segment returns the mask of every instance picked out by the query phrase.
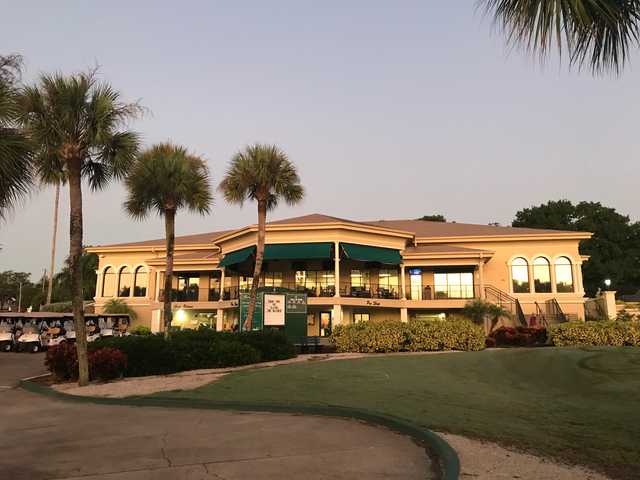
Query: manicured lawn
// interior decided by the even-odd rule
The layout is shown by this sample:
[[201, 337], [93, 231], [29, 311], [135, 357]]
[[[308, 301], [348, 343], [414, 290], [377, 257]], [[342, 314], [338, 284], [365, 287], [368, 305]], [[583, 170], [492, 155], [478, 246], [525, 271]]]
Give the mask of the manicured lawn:
[[240, 401], [323, 405], [328, 404], [356, 407], [406, 418], [431, 429], [451, 432], [494, 441], [536, 453], [598, 468], [617, 478], [636, 478], [640, 469], [640, 348], [591, 348], [579, 349], [541, 348], [415, 356], [391, 356], [327, 362], [299, 364], [235, 373], [220, 381], [190, 392], [171, 392], [162, 395]]

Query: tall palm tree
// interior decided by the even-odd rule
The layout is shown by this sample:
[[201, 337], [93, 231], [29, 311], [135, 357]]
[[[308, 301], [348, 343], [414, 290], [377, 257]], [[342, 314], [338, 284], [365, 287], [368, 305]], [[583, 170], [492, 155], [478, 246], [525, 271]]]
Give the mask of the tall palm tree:
[[52, 303], [53, 285], [55, 266], [56, 247], [59, 213], [59, 202], [62, 179], [55, 183], [54, 212], [53, 210], [53, 227], [50, 258], [50, 269], [48, 273], [48, 282], [46, 302], [48, 304]]
[[243, 205], [244, 201], [249, 200], [256, 201], [258, 209], [258, 233], [256, 257], [252, 284], [245, 328], [249, 330], [254, 314], [264, 255], [266, 228], [266, 216], [268, 211], [274, 209], [282, 199], [289, 205], [294, 205], [300, 202], [304, 196], [304, 190], [295, 166], [289, 161], [285, 152], [275, 145], [254, 144], [237, 153], [232, 159], [229, 167], [224, 178], [218, 187], [228, 202]]
[[45, 183], [55, 179], [65, 178], [69, 186], [70, 216], [70, 247], [69, 264], [71, 276], [71, 290], [79, 368], [79, 385], [86, 385], [89, 379], [86, 345], [86, 331], [83, 311], [81, 258], [83, 251], [82, 179], [86, 179], [93, 190], [103, 189], [112, 179], [122, 179], [128, 171], [137, 153], [139, 142], [138, 135], [126, 129], [126, 123], [141, 113], [139, 105], [122, 102], [120, 93], [107, 84], [98, 82], [93, 72], [67, 76], [59, 74], [41, 76], [37, 84], [23, 89], [20, 96], [20, 119], [32, 141], [35, 149], [33, 161], [37, 177]]
[[509, 42], [545, 57], [554, 46], [562, 53], [566, 49], [571, 64], [580, 67], [587, 65], [595, 73], [610, 71], [619, 73], [627, 61], [632, 46], [638, 46], [640, 39], [640, 0], [480, 0], [480, 3], [506, 33]]
[[18, 122], [17, 85], [21, 69], [22, 61], [20, 57], [15, 55], [0, 56], [0, 221], [4, 218], [7, 213], [16, 202], [27, 194], [32, 185], [32, 176], [30, 160], [31, 148], [27, 138], [19, 127]]
[[213, 200], [209, 172], [206, 162], [201, 158], [191, 154], [183, 147], [169, 143], [156, 144], [141, 153], [126, 180], [127, 199], [124, 205], [126, 211], [134, 218], [141, 220], [154, 212], [165, 219], [166, 264], [163, 301], [165, 338], [169, 335], [172, 318], [171, 302], [172, 292], [173, 263], [175, 240], [175, 216], [178, 210], [186, 209], [203, 215], [209, 213]]

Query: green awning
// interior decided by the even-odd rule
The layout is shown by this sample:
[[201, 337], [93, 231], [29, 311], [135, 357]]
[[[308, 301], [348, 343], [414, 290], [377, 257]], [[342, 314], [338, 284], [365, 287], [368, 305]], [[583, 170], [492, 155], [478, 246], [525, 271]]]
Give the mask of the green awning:
[[329, 242], [323, 242], [319, 243], [302, 243], [280, 244], [269, 244], [265, 246], [265, 251], [264, 260], [298, 260], [321, 259], [328, 259], [332, 258], [331, 252], [333, 244]]
[[347, 258], [354, 260], [368, 262], [375, 262], [383, 264], [397, 265], [401, 263], [402, 259], [399, 250], [395, 249], [369, 246], [346, 243], [341, 243], [342, 250]]
[[219, 267], [226, 267], [232, 265], [241, 263], [248, 259], [251, 256], [255, 254], [256, 248], [255, 246], [250, 246], [239, 250], [227, 253], [219, 263]]

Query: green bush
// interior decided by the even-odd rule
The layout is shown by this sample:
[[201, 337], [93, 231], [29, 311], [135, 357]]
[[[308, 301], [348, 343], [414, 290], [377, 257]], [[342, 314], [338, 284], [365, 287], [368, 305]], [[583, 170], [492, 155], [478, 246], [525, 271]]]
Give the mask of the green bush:
[[585, 322], [571, 322], [558, 325], [551, 328], [550, 333], [550, 338], [552, 343], [557, 346], [578, 346], [582, 345], [603, 346], [640, 346], [640, 322], [636, 321], [589, 321]]
[[330, 339], [335, 345], [337, 350], [341, 352], [359, 352], [364, 353], [410, 351], [471, 350], [480, 350], [484, 348], [485, 340], [483, 329], [465, 317], [451, 317], [445, 320], [414, 320], [408, 323], [404, 323], [396, 321], [370, 322], [336, 326]]
[[449, 350], [476, 351], [484, 349], [485, 345], [485, 336], [483, 328], [466, 317], [458, 316], [451, 316], [444, 320], [415, 320], [409, 323], [409, 351], [436, 351]]
[[124, 375], [129, 377], [165, 374], [188, 370], [237, 366], [277, 359], [291, 358], [295, 356], [294, 346], [288, 341], [284, 333], [271, 331], [249, 332], [241, 334], [228, 332], [216, 332], [210, 329], [201, 329], [197, 330], [183, 330], [173, 333], [167, 341], [162, 335], [156, 334], [143, 336], [135, 335], [120, 337], [102, 338], [89, 345], [91, 350], [103, 347], [113, 347], [123, 352], [127, 358], [127, 365]]
[[143, 325], [138, 325], [129, 332], [130, 333], [134, 335], [148, 336], [153, 334], [150, 328]]

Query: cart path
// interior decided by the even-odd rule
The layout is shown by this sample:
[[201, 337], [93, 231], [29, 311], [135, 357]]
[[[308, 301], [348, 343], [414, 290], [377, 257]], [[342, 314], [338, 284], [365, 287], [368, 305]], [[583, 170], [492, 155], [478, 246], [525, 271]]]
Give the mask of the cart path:
[[[258, 413], [236, 413], [220, 411], [117, 406], [65, 402], [14, 388], [0, 390], [0, 410], [2, 414], [0, 425], [0, 467], [3, 477], [14, 479], [72, 478], [113, 480], [146, 479], [239, 479], [250, 478], [261, 480], [285, 478], [330, 479], [406, 479], [433, 478], [430, 461], [423, 448], [406, 437], [381, 428], [350, 420], [308, 416]], [[8, 387], [15, 386], [20, 377], [41, 374], [43, 356], [26, 354], [0, 355], [0, 384]]]

